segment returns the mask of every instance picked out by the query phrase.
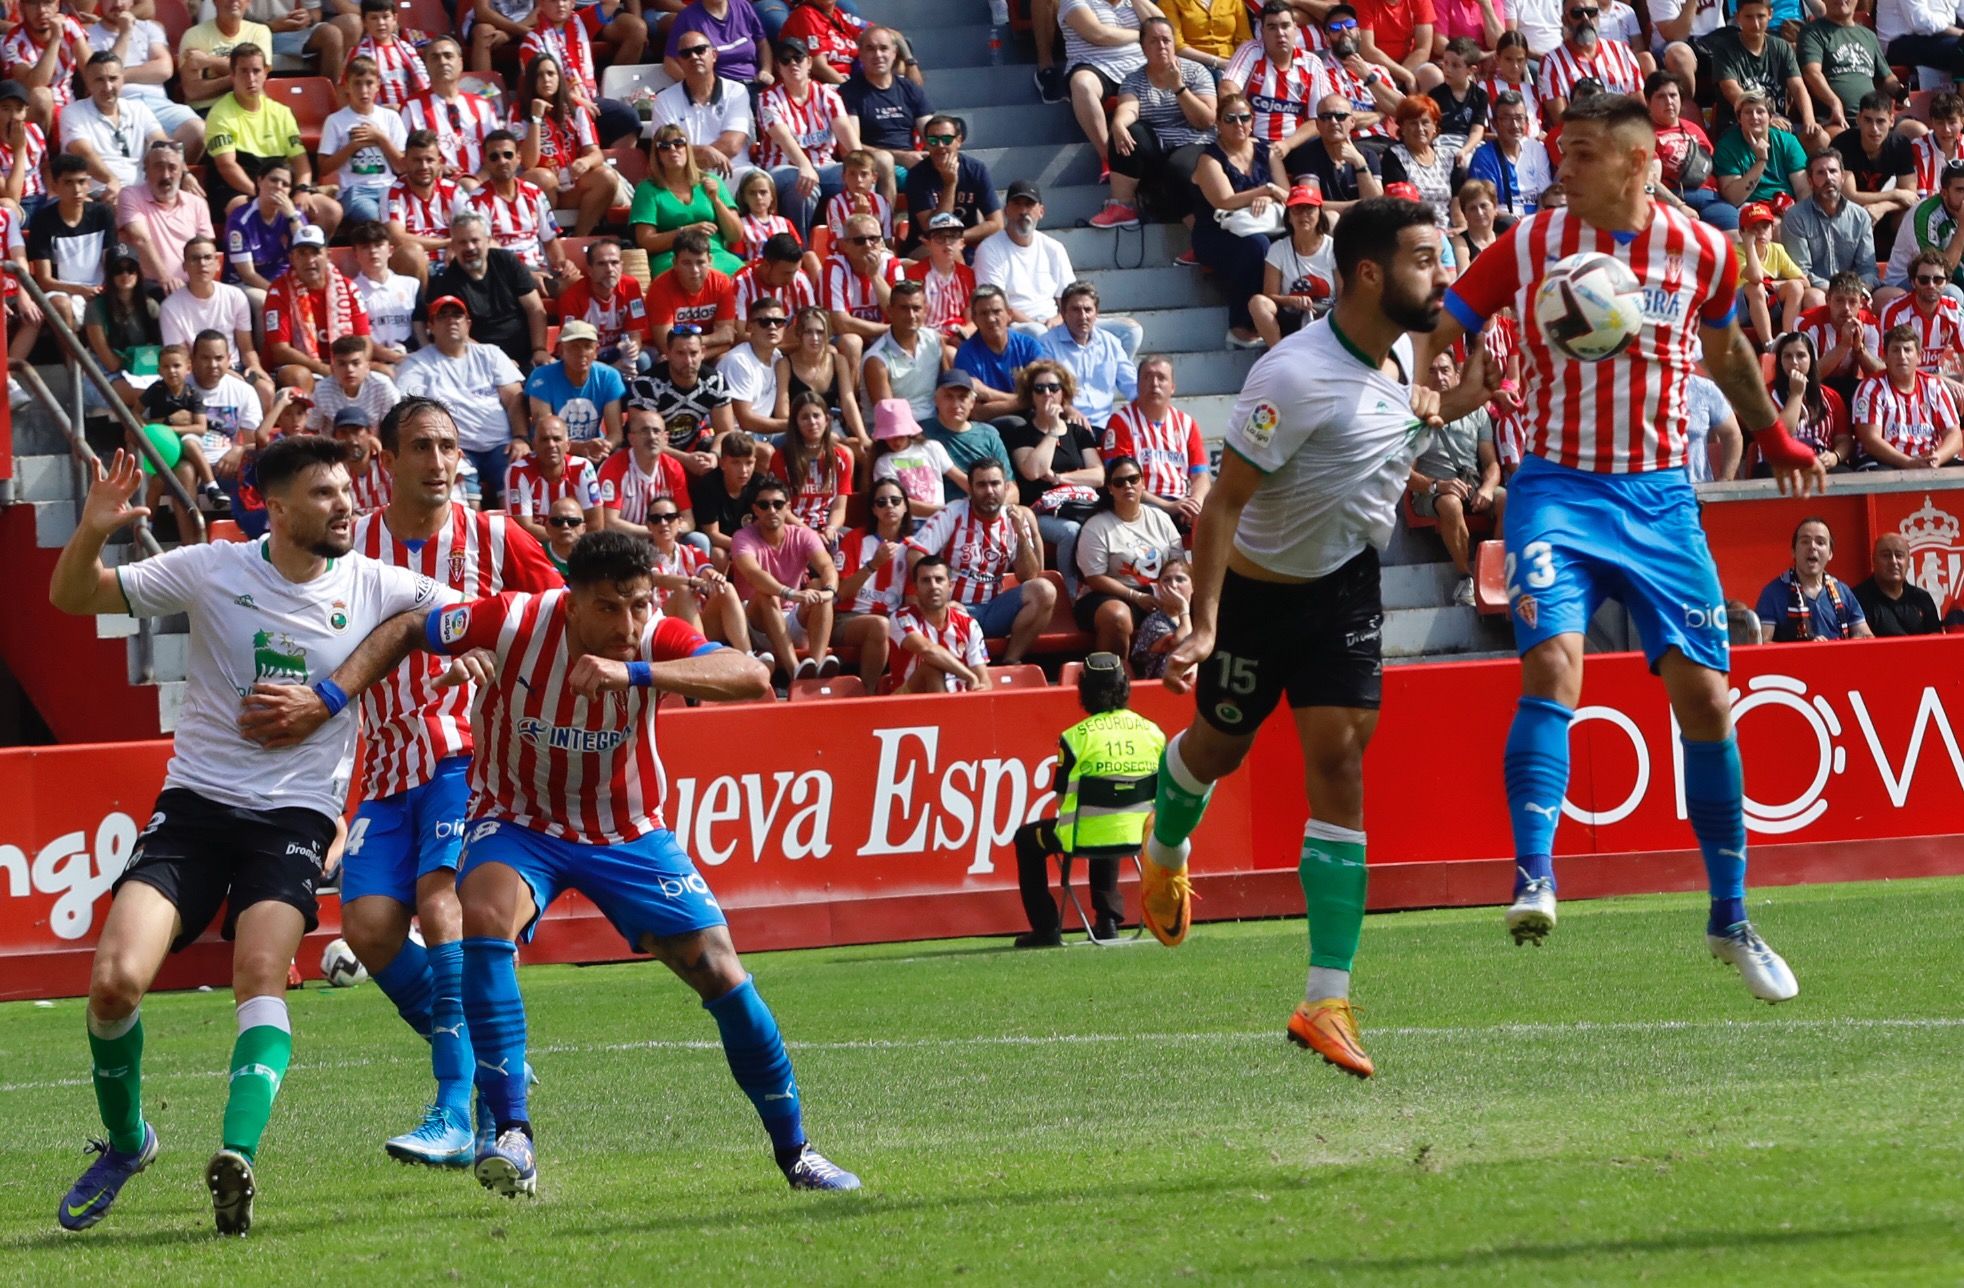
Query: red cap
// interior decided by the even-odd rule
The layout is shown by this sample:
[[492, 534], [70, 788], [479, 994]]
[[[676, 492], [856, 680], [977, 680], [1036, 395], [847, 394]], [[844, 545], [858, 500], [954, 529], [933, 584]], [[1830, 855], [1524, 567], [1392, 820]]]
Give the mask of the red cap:
[[1776, 217], [1772, 209], [1767, 203], [1756, 201], [1745, 204], [1739, 211], [1739, 221], [1742, 228], [1750, 225], [1776, 222]]
[[1383, 195], [1417, 202], [1424, 200], [1417, 186], [1408, 182], [1396, 182], [1386, 185]]
[[462, 299], [453, 295], [447, 295], [438, 298], [431, 303], [428, 310], [428, 315], [433, 318], [447, 306], [454, 306], [465, 314], [467, 318], [471, 315], [468, 307]]
[[1312, 180], [1304, 180], [1296, 183], [1291, 190], [1285, 203], [1287, 207], [1307, 206], [1320, 206], [1324, 204], [1324, 198], [1317, 183]]

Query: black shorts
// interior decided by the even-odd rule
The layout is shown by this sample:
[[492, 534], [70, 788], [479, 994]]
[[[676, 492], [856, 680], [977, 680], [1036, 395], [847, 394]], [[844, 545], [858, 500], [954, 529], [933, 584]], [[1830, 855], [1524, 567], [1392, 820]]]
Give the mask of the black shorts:
[[1151, 610], [1139, 608], [1136, 604], [1121, 600], [1117, 596], [1098, 591], [1086, 590], [1073, 606], [1074, 617], [1080, 629], [1088, 634], [1096, 631], [1095, 620], [1098, 610], [1107, 602], [1120, 602], [1125, 604], [1131, 614], [1133, 630], [1149, 615]]
[[1328, 576], [1303, 585], [1258, 581], [1227, 570], [1221, 591], [1214, 652], [1199, 668], [1195, 697], [1199, 714], [1221, 733], [1251, 737], [1286, 693], [1291, 709], [1323, 706], [1374, 710], [1380, 706], [1382, 611], [1379, 565], [1376, 550], [1368, 548]]
[[158, 797], [152, 816], [115, 888], [134, 880], [157, 888], [175, 906], [182, 926], [170, 949], [180, 952], [200, 936], [224, 903], [228, 906], [222, 930], [225, 940], [234, 939], [239, 915], [255, 903], [270, 901], [286, 903], [302, 912], [308, 933], [319, 926], [315, 887], [336, 832], [335, 822], [314, 810], [292, 807], [261, 811], [222, 805], [187, 789], [168, 789]]
[[1066, 69], [1064, 80], [1066, 84], [1080, 72], [1088, 72], [1097, 78], [1101, 85], [1101, 98], [1108, 99], [1115, 97], [1120, 90], [1120, 82], [1114, 79], [1104, 70], [1087, 63], [1075, 63]]

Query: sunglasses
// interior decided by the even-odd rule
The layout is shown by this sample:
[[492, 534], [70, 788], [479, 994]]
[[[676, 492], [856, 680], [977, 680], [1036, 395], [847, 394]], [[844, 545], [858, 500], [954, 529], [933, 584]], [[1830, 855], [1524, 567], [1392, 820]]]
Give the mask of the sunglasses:
[[884, 496], [873, 500], [872, 505], [876, 508], [887, 508], [900, 507], [906, 505], [906, 497]]
[[948, 146], [956, 143], [958, 135], [951, 133], [943, 134], [927, 134], [923, 136], [926, 143], [938, 146]]
[[679, 149], [685, 149], [688, 145], [686, 139], [664, 139], [656, 142], [655, 147], [660, 150]]
[[849, 244], [860, 245], [871, 245], [881, 242], [882, 238], [877, 235], [862, 235], [846, 239]]
[[555, 528], [568, 529], [584, 526], [585, 521], [583, 517], [573, 516], [551, 516], [546, 521], [548, 525]]
[[668, 512], [651, 514], [647, 517], [650, 523], [665, 524], [676, 522], [680, 517], [678, 512]]
[[1245, 124], [1251, 122], [1253, 118], [1252, 113], [1226, 113], [1219, 117], [1220, 121], [1227, 123]]
[[516, 160], [518, 154], [514, 151], [503, 150], [495, 152], [486, 152], [487, 159], [495, 161], [508, 160]]
[[1032, 392], [1046, 394], [1062, 392], [1062, 385], [1058, 382], [1051, 381], [1047, 382], [1032, 383]]
[[1346, 112], [1318, 112], [1316, 120], [1321, 121], [1343, 123], [1350, 119], [1352, 113]]
[[677, 55], [683, 57], [694, 57], [706, 54], [712, 47], [708, 44], [701, 44], [684, 48], [678, 48]]
[[762, 510], [778, 511], [787, 508], [788, 502], [782, 499], [772, 500], [759, 499], [753, 503], [755, 508]]
[[1929, 275], [1919, 275], [1914, 279], [1917, 285], [1925, 284], [1939, 286], [1944, 285], [1948, 280], [1945, 276]]
[[704, 334], [703, 327], [693, 323], [677, 323], [671, 328], [670, 337], [699, 337]]
[[1327, 24], [1326, 30], [1333, 32], [1342, 32], [1358, 29], [1359, 23], [1353, 19], [1341, 19]]
[[1567, 16], [1571, 21], [1593, 20], [1600, 16], [1600, 8], [1580, 8], [1569, 10]]
[[1124, 487], [1138, 485], [1142, 480], [1142, 474], [1133, 474], [1125, 476], [1113, 476], [1110, 480], [1111, 486]]
[[775, 329], [786, 325], [787, 319], [782, 316], [761, 316], [750, 319], [753, 324]]

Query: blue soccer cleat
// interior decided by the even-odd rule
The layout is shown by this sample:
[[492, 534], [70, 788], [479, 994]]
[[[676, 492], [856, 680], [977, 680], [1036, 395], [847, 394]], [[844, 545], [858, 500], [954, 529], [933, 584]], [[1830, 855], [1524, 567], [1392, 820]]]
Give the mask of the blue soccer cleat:
[[439, 1167], [469, 1168], [478, 1153], [470, 1125], [445, 1107], [434, 1104], [428, 1107], [424, 1120], [415, 1130], [385, 1141], [385, 1153], [399, 1161]]
[[521, 1193], [531, 1195], [536, 1194], [536, 1174], [535, 1155], [532, 1140], [522, 1131], [513, 1127], [501, 1133], [490, 1147], [476, 1157], [474, 1173], [479, 1183], [493, 1192], [509, 1199]]
[[861, 1183], [857, 1176], [833, 1164], [807, 1142], [792, 1162], [783, 1168], [787, 1181], [794, 1190], [847, 1191], [860, 1189]]
[[108, 1213], [123, 1186], [138, 1173], [146, 1169], [158, 1154], [159, 1145], [155, 1130], [147, 1122], [141, 1149], [131, 1154], [112, 1149], [106, 1140], [91, 1139], [86, 1149], [100, 1156], [82, 1175], [67, 1194], [57, 1212], [59, 1227], [71, 1231], [85, 1230], [100, 1222]]

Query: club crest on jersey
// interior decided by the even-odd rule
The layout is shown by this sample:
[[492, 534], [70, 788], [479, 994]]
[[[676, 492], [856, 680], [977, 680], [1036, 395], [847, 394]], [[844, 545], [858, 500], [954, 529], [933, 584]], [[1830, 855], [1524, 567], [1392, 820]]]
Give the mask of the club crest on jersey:
[[470, 615], [467, 607], [460, 605], [443, 611], [439, 623], [439, 639], [446, 645], [456, 643], [464, 638], [470, 626]]
[[451, 585], [460, 587], [465, 577], [466, 569], [466, 556], [461, 550], [449, 554], [447, 566], [448, 570], [448, 579]]
[[1251, 410], [1244, 431], [1251, 445], [1260, 448], [1269, 447], [1279, 423], [1279, 409], [1272, 403], [1260, 402]]
[[516, 732], [521, 740], [540, 749], [589, 753], [614, 751], [624, 745], [629, 735], [628, 729], [610, 729], [596, 730], [552, 725], [537, 717], [523, 717], [516, 723]]
[[349, 621], [346, 601], [338, 599], [332, 602], [329, 622], [332, 628], [337, 631], [345, 630]]
[[1521, 594], [1515, 601], [1514, 610], [1523, 624], [1531, 630], [1536, 628], [1538, 617], [1538, 603], [1531, 594]]

